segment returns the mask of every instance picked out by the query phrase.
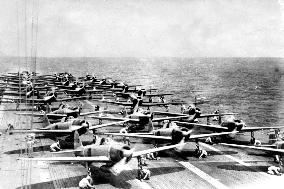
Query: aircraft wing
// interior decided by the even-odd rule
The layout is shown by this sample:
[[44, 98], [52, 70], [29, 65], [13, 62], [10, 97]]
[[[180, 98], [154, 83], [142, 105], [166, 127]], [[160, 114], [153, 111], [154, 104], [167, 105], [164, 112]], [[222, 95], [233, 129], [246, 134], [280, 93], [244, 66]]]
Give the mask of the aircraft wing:
[[82, 96], [80, 97], [76, 97], [68, 98], [56, 99], [57, 102], [65, 101], [76, 100], [82, 100], [87, 98], [89, 97]]
[[96, 129], [109, 126], [114, 125], [116, 125], [128, 122], [130, 120], [124, 120], [122, 121], [114, 122], [110, 123], [102, 124], [90, 126], [89, 129], [90, 130]]
[[40, 113], [14, 113], [17, 115], [28, 116], [41, 117], [45, 115], [41, 113]]
[[[157, 139], [168, 140], [172, 140], [172, 137], [168, 136], [158, 136], [154, 135], [151, 133], [145, 133], [145, 135], [140, 133], [139, 134], [133, 133], [103, 133], [107, 135], [122, 136], [129, 137], [142, 138]], [[231, 134], [236, 133], [238, 132], [236, 131], [232, 132], [224, 132], [218, 133], [202, 134], [190, 135], [189, 139], [192, 139], [201, 138], [215, 136]]]
[[92, 93], [100, 93], [104, 92], [104, 90], [100, 90], [96, 89], [97, 90], [85, 90], [87, 94], [88, 92], [89, 94]]
[[215, 125], [199, 124], [193, 123], [183, 122], [175, 121], [175, 122], [178, 126], [182, 126], [186, 127], [188, 126], [195, 127], [193, 126], [201, 127], [205, 128], [209, 130], [219, 132], [227, 131], [229, 130], [225, 127], [221, 127], [220, 125]]
[[156, 102], [155, 103], [143, 102], [140, 106], [146, 107], [157, 106], [173, 105], [180, 105], [184, 103], [178, 102], [168, 102], [164, 103]]
[[160, 115], [175, 116], [189, 116], [187, 114], [177, 113], [168, 112], [162, 111], [153, 111], [154, 115]]
[[186, 118], [190, 117], [188, 115], [184, 115], [182, 116], [177, 116], [167, 117], [155, 118], [151, 121], [154, 122], [158, 122], [166, 120], [177, 120], [185, 118]]
[[46, 114], [46, 116], [56, 118], [62, 118], [68, 116], [65, 114], [59, 114], [50, 113]]
[[[88, 117], [96, 119], [104, 120], [117, 121], [121, 121], [126, 120], [126, 118], [112, 117], [108, 117], [104, 116], [106, 117], [96, 116], [88, 116]], [[128, 118], [127, 120], [129, 120]]]
[[[45, 114], [39, 113], [14, 113], [17, 115], [28, 116], [41, 117], [45, 115]], [[50, 113], [46, 114], [46, 115], [46, 116], [55, 117], [61, 118], [66, 117], [66, 114], [57, 114]]]
[[261, 147], [254, 146], [240, 145], [232, 144], [222, 143], [218, 143], [225, 146], [227, 146], [240, 148], [244, 148], [258, 150], [269, 152], [280, 153], [284, 154], [284, 149], [276, 149], [267, 147], [263, 147], [259, 146]]
[[149, 93], [151, 94], [145, 94], [145, 97], [154, 97], [161, 96], [174, 95], [173, 93], [161, 93], [153, 94]]
[[243, 132], [248, 132], [262, 130], [277, 129], [283, 129], [284, 127], [284, 126], [279, 126], [281, 127], [244, 127], [240, 130]]
[[[179, 105], [183, 103], [179, 102], [168, 102], [164, 103], [156, 102], [154, 103], [144, 102], [140, 105], [139, 106], [145, 107], [158, 106], [173, 105]], [[133, 103], [131, 102], [121, 102], [109, 101], [105, 101], [105, 102], [114, 104], [118, 105], [127, 106], [133, 106]]]
[[77, 93], [78, 91], [79, 90], [66, 89], [65, 88], [64, 92], [69, 93]]
[[129, 137], [140, 138], [158, 139], [167, 140], [172, 140], [172, 137], [166, 136], [158, 136], [154, 135], [151, 133], [146, 133], [142, 135], [143, 134], [129, 133], [103, 133], [106, 135], [121, 136]]
[[24, 160], [41, 161], [53, 161], [70, 162], [110, 162], [110, 159], [108, 157], [104, 156], [94, 156], [92, 157], [54, 157], [38, 158], [19, 158], [19, 160]]
[[88, 115], [93, 114], [104, 112], [108, 112], [110, 110], [99, 110], [101, 111], [96, 111], [90, 112], [80, 113], [80, 116], [84, 116]]
[[216, 133], [202, 134], [190, 135], [190, 138], [188, 139], [193, 139], [200, 138], [209, 137], [216, 136], [225, 135], [238, 133], [238, 131], [234, 131], [230, 132], [224, 132]]
[[220, 116], [231, 115], [235, 115], [239, 113], [223, 113], [221, 114], [202, 114], [198, 117], [200, 118], [209, 117], [213, 117], [218, 116], [216, 117]]
[[183, 145], [184, 145], [184, 143], [180, 143], [178, 144], [172, 145], [160, 147], [158, 148], [149, 149], [140, 151], [133, 152], [132, 158], [133, 157], [137, 157], [145, 154], [152, 153], [156, 152], [170, 149], [179, 147]]
[[43, 129], [45, 128], [39, 129], [23, 130], [12, 130], [13, 133], [37, 133], [41, 134], [42, 132], [42, 134], [53, 133], [71, 133], [78, 130], [84, 126], [72, 126], [71, 129], [58, 130], [57, 128], [57, 130], [53, 129]]
[[37, 133], [41, 134], [42, 132], [42, 134], [53, 133], [71, 133], [75, 131], [73, 130], [49, 130], [37, 129], [34, 129], [30, 130], [13, 130], [10, 132], [17, 133]]
[[119, 102], [107, 100], [106, 100], [103, 102], [115, 104], [118, 105], [127, 106], [131, 106], [134, 104], [131, 102]]

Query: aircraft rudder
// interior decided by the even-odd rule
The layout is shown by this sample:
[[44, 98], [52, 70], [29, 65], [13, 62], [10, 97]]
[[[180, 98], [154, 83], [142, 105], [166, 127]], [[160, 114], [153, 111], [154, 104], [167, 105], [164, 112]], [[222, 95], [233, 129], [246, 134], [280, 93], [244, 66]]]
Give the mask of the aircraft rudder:
[[46, 112], [44, 112], [43, 123], [44, 128], [45, 127], [51, 124], [50, 123], [50, 122], [47, 116]]
[[81, 142], [80, 137], [78, 131], [75, 131], [74, 134], [74, 149], [77, 149], [83, 146], [82, 144], [82, 140]]

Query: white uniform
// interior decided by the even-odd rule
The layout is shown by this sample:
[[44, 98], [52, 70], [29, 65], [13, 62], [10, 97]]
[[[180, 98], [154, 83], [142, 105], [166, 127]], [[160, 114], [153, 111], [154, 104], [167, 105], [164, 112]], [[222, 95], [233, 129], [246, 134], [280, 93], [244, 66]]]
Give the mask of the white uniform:
[[199, 159], [207, 157], [208, 153], [207, 155], [207, 151], [202, 149], [201, 151], [200, 149], [201, 153], [201, 155], [200, 153]]
[[268, 173], [274, 175], [279, 175], [282, 174], [278, 171], [280, 171], [280, 168], [275, 166], [272, 166], [268, 167]]
[[[127, 137], [123, 136], [123, 142], [128, 144], [129, 145], [130, 145], [130, 141], [129, 137]], [[122, 128], [120, 131], [120, 133], [125, 134], [129, 133], [128, 132], [126, 128]]]
[[33, 146], [35, 142], [33, 141], [35, 140], [28, 140], [27, 143], [27, 152], [29, 157], [32, 157], [33, 150]]
[[149, 180], [150, 178], [150, 173], [151, 175], [150, 170], [146, 169], [141, 169], [140, 172], [141, 179], [145, 180]]
[[93, 187], [89, 187], [92, 186], [92, 183], [90, 183], [91, 181], [91, 179], [88, 175], [87, 177], [82, 179], [79, 183], [79, 188], [81, 189], [85, 189], [94, 188], [94, 185]]
[[50, 150], [54, 152], [59, 151], [57, 150], [61, 150], [59, 146], [59, 144], [57, 141], [55, 144], [54, 142], [51, 146], [50, 144]]

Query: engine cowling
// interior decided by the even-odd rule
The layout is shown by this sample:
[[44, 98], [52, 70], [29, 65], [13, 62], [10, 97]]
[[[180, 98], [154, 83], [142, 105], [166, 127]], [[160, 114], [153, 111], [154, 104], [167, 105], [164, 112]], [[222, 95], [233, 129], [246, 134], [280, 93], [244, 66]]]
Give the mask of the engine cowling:
[[173, 129], [172, 134], [172, 143], [174, 144], [178, 144], [184, 137], [183, 132], [179, 129]]
[[130, 161], [131, 157], [132, 159], [132, 154], [133, 152], [129, 146], [125, 145], [121, 146], [122, 145], [113, 145], [110, 147], [109, 156], [110, 158], [113, 163], [117, 163], [118, 162], [124, 158], [126, 157], [126, 162]]
[[227, 127], [229, 131], [233, 131], [238, 130], [236, 131], [241, 131], [242, 129], [245, 125], [243, 122], [236, 122], [229, 121], [227, 122], [222, 122], [221, 125], [223, 127]]

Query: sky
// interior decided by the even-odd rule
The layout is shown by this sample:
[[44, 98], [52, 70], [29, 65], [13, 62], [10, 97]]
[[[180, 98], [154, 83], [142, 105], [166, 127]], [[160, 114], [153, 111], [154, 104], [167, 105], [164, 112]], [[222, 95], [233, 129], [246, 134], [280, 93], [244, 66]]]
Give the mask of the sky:
[[284, 57], [284, 0], [8, 0], [0, 0], [0, 55], [21, 56], [35, 54], [39, 56], [54, 57]]

